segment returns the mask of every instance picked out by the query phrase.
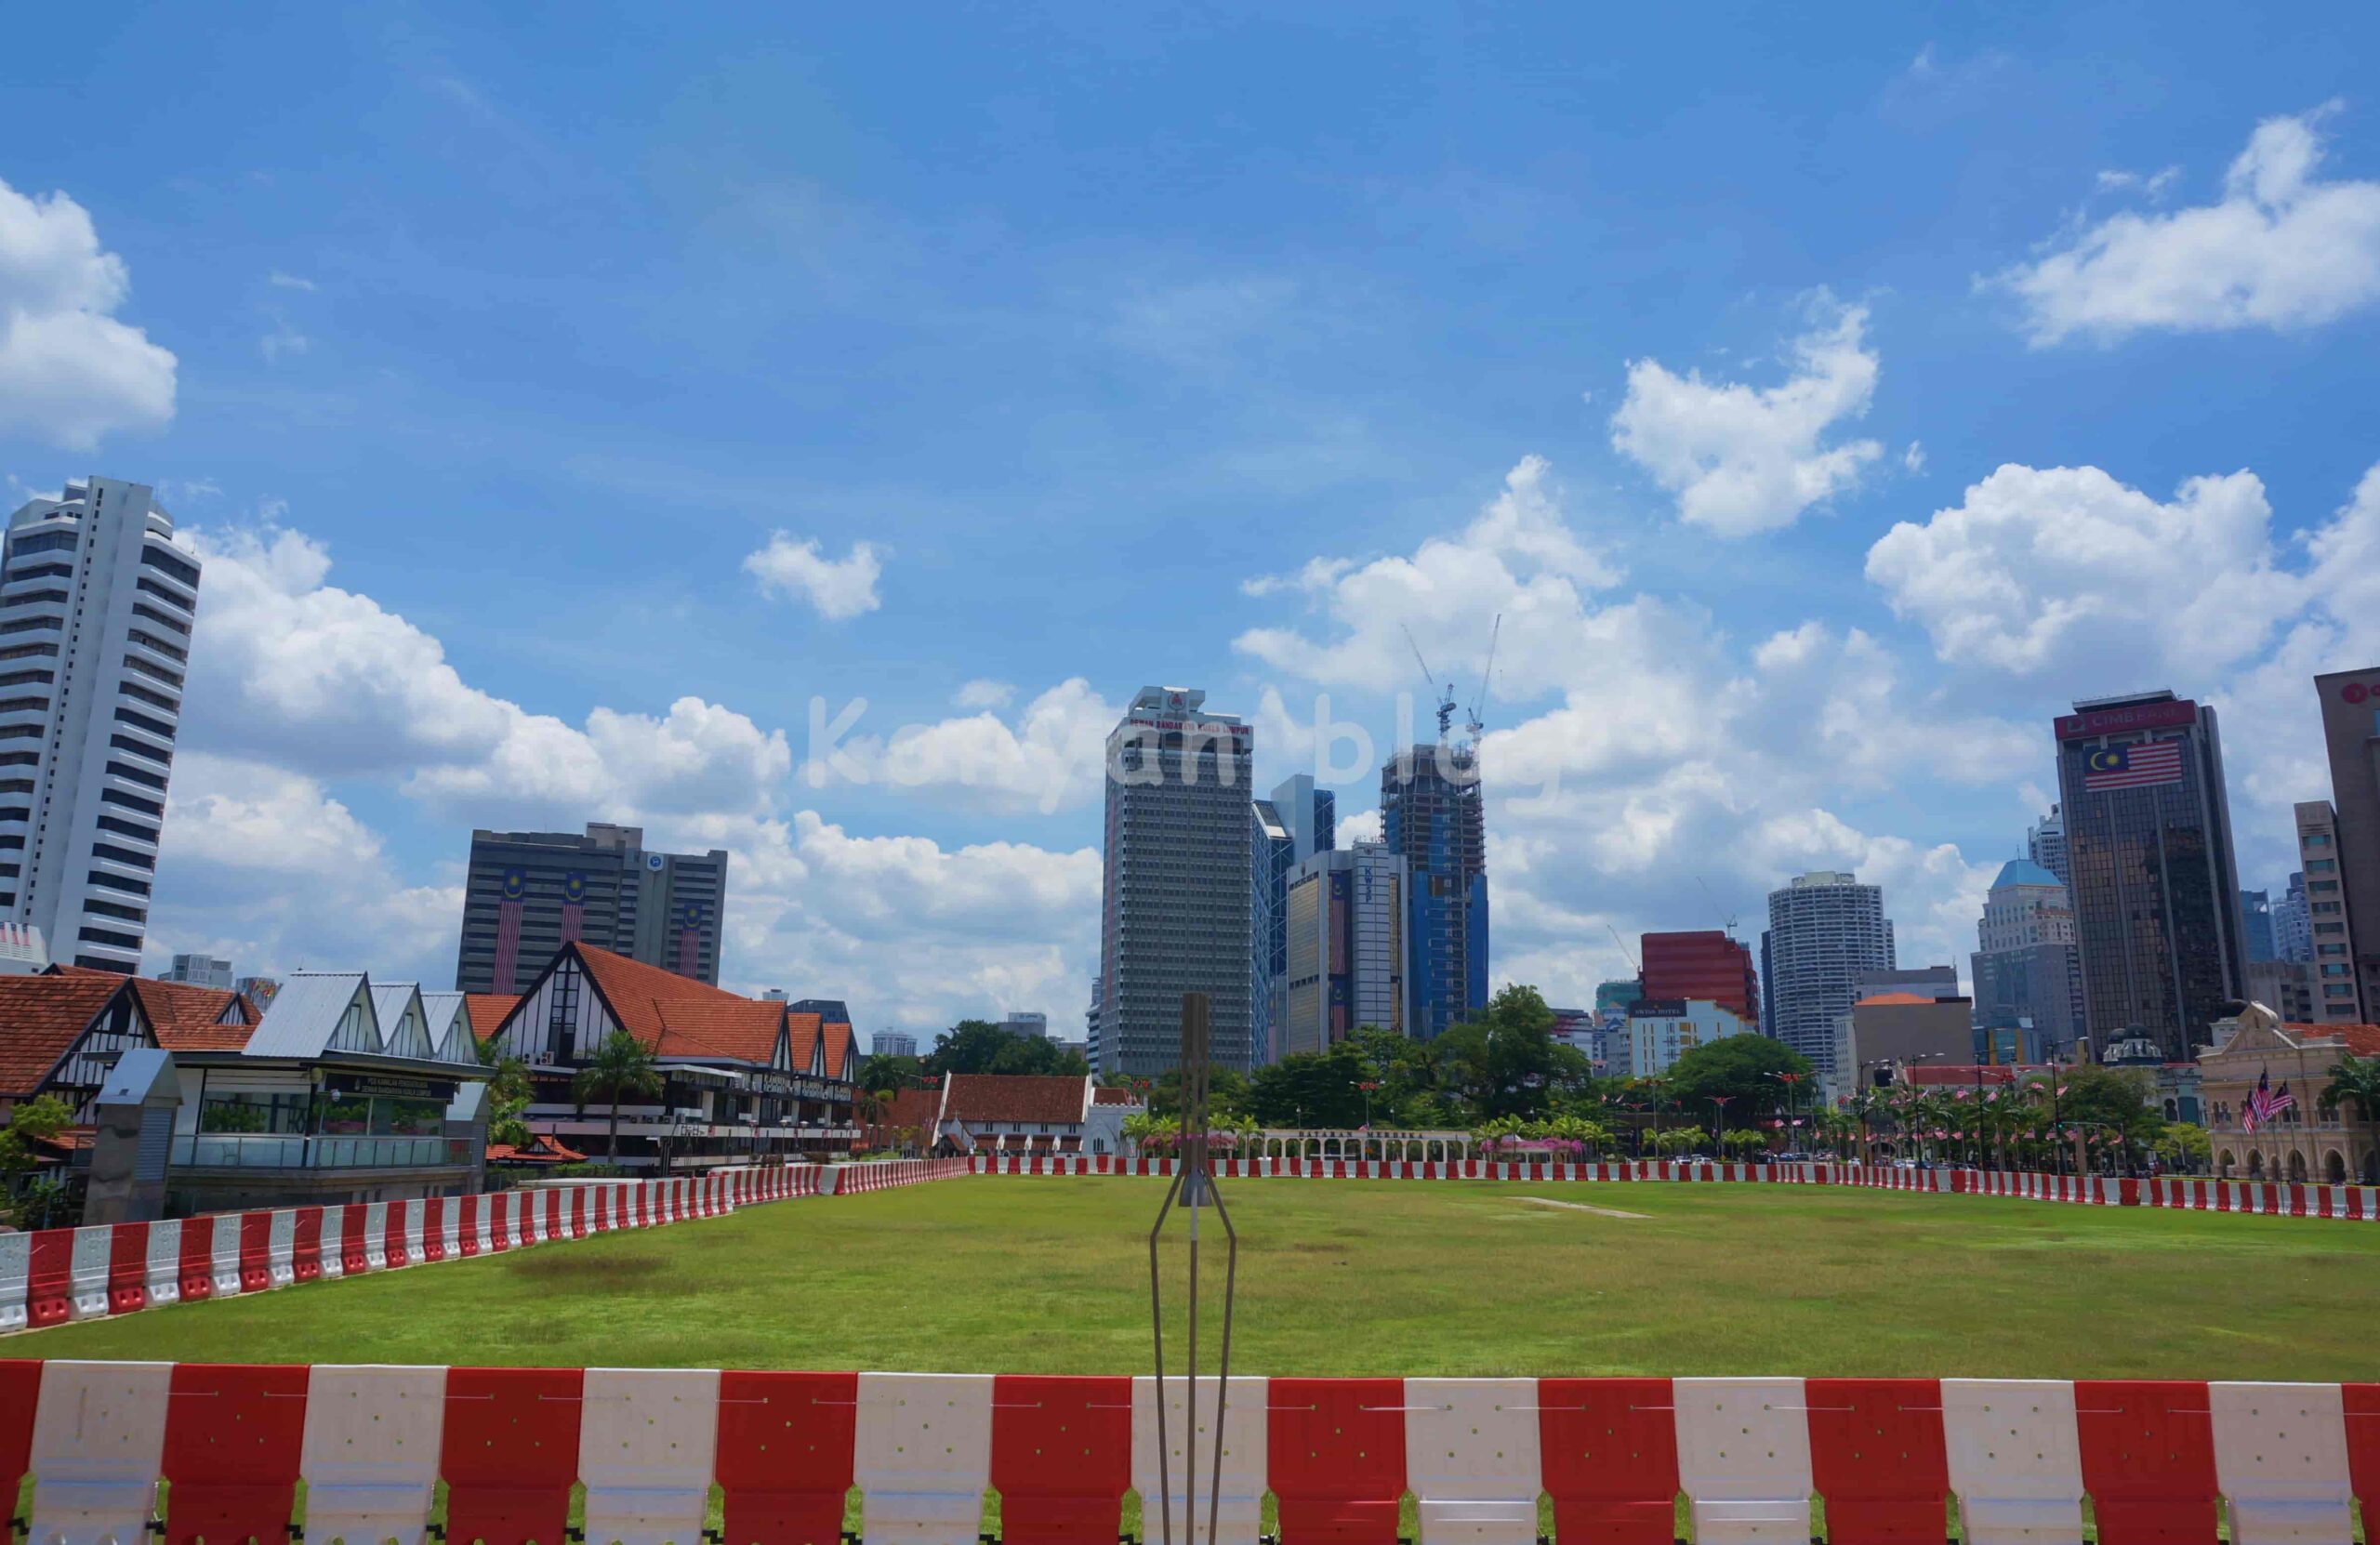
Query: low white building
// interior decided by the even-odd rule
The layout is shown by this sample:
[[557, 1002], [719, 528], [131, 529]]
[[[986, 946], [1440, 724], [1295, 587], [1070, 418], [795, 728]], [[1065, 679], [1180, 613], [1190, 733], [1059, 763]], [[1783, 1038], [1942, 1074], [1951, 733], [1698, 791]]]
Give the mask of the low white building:
[[1710, 1000], [1643, 1000], [1633, 1006], [1627, 1023], [1630, 1076], [1644, 1078], [1664, 1074], [1687, 1051], [1726, 1037], [1756, 1033], [1756, 1023], [1728, 1008]]

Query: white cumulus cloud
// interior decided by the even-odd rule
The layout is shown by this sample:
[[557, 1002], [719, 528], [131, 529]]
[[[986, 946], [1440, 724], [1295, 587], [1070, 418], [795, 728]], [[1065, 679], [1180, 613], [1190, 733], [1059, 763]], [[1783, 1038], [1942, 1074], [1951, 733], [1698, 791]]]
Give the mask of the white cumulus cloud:
[[[2124, 211], [2072, 234], [2041, 259], [2005, 271], [1993, 281], [2023, 300], [2027, 336], [2037, 346], [2052, 345], [2082, 333], [2107, 341], [2143, 330], [2301, 329], [2329, 322], [2380, 297], [2380, 181], [2320, 178], [2325, 110], [2262, 121], [2228, 169], [2218, 202], [2155, 214]], [[2163, 184], [2153, 178], [2143, 189], [2162, 193]]]
[[102, 249], [88, 212], [63, 192], [31, 198], [0, 182], [0, 429], [20, 429], [68, 449], [87, 450], [111, 431], [162, 427], [174, 415], [176, 356], [113, 315], [130, 293], [129, 271], [121, 257]]
[[824, 617], [831, 621], [846, 620], [878, 609], [880, 603], [876, 586], [881, 574], [881, 551], [866, 541], [855, 542], [843, 559], [826, 558], [816, 539], [796, 539], [784, 531], [774, 533], [766, 546], [747, 556], [741, 566], [757, 579], [764, 594], [805, 600]]
[[1863, 342], [1867, 310], [1820, 296], [1813, 301], [1813, 326], [1792, 342], [1793, 370], [1782, 385], [1758, 389], [1739, 382], [1710, 381], [1692, 369], [1683, 378], [1650, 358], [1630, 363], [1626, 398], [1611, 420], [1612, 444], [1676, 497], [1680, 520], [1726, 537], [1744, 536], [1789, 525], [1808, 508], [1856, 487], [1864, 469], [1883, 454], [1873, 440], [1832, 441], [1831, 431], [1868, 412], [1879, 375], [1879, 357]]

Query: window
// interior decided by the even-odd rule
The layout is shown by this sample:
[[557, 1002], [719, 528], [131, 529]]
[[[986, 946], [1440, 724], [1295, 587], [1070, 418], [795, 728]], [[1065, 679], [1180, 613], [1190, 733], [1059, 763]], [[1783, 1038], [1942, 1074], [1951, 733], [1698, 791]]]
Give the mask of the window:
[[106, 763], [106, 772], [152, 787], [162, 792], [167, 787], [166, 781], [164, 777], [131, 766], [126, 763], [112, 759]]
[[75, 572], [73, 564], [53, 562], [13, 566], [0, 575], [0, 583], [14, 583], [46, 577], [71, 578]]
[[50, 704], [47, 698], [35, 696], [0, 700], [0, 713], [26, 712], [46, 710]]
[[86, 879], [90, 884], [109, 887], [128, 892], [146, 896], [152, 894], [152, 887], [149, 882], [113, 874], [106, 871], [95, 870], [87, 873]]
[[144, 546], [140, 561], [143, 565], [155, 568], [194, 590], [199, 584], [200, 571], [195, 565], [158, 546]]
[[86, 900], [84, 905], [85, 912], [91, 915], [116, 918], [135, 923], [145, 923], [145, 912], [138, 908], [93, 900]]
[[60, 630], [62, 627], [62, 618], [51, 615], [32, 615], [0, 621], [0, 635], [40, 630]]
[[153, 869], [155, 860], [152, 856], [110, 845], [94, 842], [92, 852], [95, 857], [143, 869]]
[[179, 607], [188, 608], [190, 603], [186, 599], [155, 580], [143, 575], [138, 582], [138, 588]]
[[8, 553], [11, 558], [36, 553], [54, 551], [74, 551], [79, 543], [79, 534], [72, 529], [33, 534], [8, 543]]
[[0, 604], [9, 607], [29, 605], [36, 603], [54, 602], [62, 606], [70, 601], [70, 593], [64, 589], [47, 588], [39, 590], [27, 591], [7, 597]]
[[128, 640], [178, 661], [187, 662], [187, 652], [180, 646], [141, 630], [134, 629], [127, 632]]
[[162, 763], [170, 764], [172, 753], [169, 748], [158, 746], [120, 734], [112, 734], [109, 745], [113, 748], [146, 757]]
[[55, 643], [25, 643], [0, 650], [0, 660], [37, 657], [56, 658], [60, 653], [59, 645]]
[[157, 624], [172, 631], [187, 637], [190, 632], [189, 625], [173, 617], [161, 609], [143, 601], [136, 601], [132, 608], [134, 614]]
[[174, 739], [176, 732], [172, 727], [130, 709], [118, 706], [113, 715], [115, 721], [144, 731], [169, 742]]
[[[124, 949], [138, 951], [141, 946], [141, 940], [137, 936], [85, 926], [78, 931], [78, 939], [84, 942], [113, 946]], [[105, 969], [122, 969], [106, 962], [98, 962]]]
[[[105, 815], [97, 818], [96, 825], [99, 829], [153, 843], [157, 842], [159, 835], [157, 830]], [[20, 836], [17, 845], [22, 846]]]
[[178, 690], [183, 684], [183, 678], [178, 673], [132, 654], [123, 657], [126, 668], [135, 671]]
[[2307, 874], [2334, 872], [2336, 868], [2336, 861], [2333, 859], [2311, 859], [2304, 862], [2304, 869]]
[[115, 788], [102, 788], [99, 795], [102, 802], [122, 806], [161, 819], [164, 808], [161, 803]]
[[37, 668], [0, 674], [0, 688], [37, 684], [52, 684], [55, 680], [55, 673], [47, 669]]
[[2329, 834], [2320, 832], [2301, 833], [2301, 843], [2303, 848], [2307, 850], [2331, 848], [2333, 839]]
[[176, 699], [128, 681], [120, 685], [120, 693], [124, 695], [170, 712], [178, 712], [178, 703]]

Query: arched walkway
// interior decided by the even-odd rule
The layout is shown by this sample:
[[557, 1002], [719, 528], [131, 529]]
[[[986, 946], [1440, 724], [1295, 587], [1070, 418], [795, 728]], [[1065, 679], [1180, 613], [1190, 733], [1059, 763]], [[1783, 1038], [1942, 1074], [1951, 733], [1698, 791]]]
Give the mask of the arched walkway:
[[2347, 1178], [2347, 1168], [2343, 1155], [2338, 1150], [2330, 1150], [2324, 1157], [2324, 1177], [2327, 1183], [2337, 1184], [2345, 1183]]
[[2292, 1182], [2304, 1182], [2307, 1176], [2307, 1169], [2305, 1157], [2302, 1152], [2293, 1149], [2288, 1155], [2288, 1178]]
[[2264, 1179], [2265, 1171], [2264, 1156], [2261, 1152], [2254, 1152], [2250, 1155], [2247, 1174], [2252, 1181]]
[[2220, 1152], [2216, 1160], [2216, 1172], [2219, 1177], [2228, 1178], [2231, 1176], [2236, 1167], [2236, 1160], [2233, 1152], [2228, 1149]]

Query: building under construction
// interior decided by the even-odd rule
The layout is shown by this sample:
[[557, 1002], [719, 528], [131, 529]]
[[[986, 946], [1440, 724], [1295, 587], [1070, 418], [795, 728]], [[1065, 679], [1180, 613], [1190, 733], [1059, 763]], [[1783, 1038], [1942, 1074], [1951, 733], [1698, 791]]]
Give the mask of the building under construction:
[[1408, 878], [1407, 990], [1411, 1008], [1411, 1035], [1430, 1039], [1486, 1005], [1488, 988], [1488, 923], [1482, 789], [1474, 745], [1412, 745], [1387, 762], [1382, 779], [1382, 836], [1388, 850], [1405, 859]]

